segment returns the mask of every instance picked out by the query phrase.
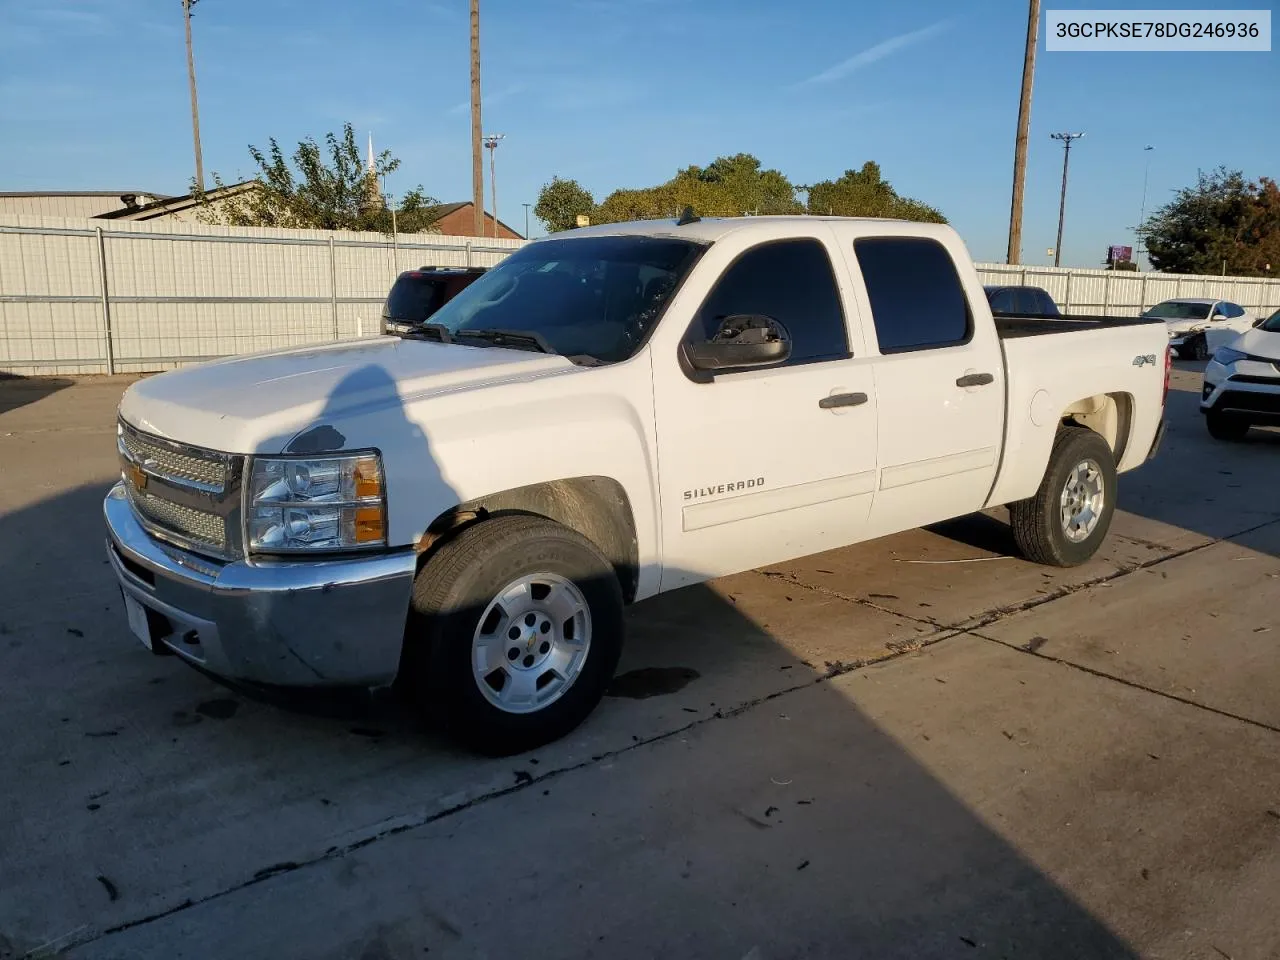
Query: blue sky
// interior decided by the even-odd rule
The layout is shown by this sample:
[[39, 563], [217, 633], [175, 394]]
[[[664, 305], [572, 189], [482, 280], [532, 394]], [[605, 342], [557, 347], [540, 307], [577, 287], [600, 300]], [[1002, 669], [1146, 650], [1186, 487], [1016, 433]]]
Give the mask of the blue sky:
[[[498, 194], [502, 219], [522, 230], [523, 206], [553, 174], [576, 178], [600, 198], [613, 188], [658, 183], [685, 165], [744, 150], [803, 184], [876, 160], [897, 190], [943, 209], [978, 259], [1004, 259], [1026, 11], [1025, 0], [918, 0], [915, 4], [834, 0], [481, 0], [485, 129], [507, 135], [498, 152]], [[245, 145], [276, 137], [286, 148], [350, 122], [404, 162], [387, 186], [397, 194], [419, 182], [442, 201], [470, 198], [467, 0], [199, 0], [194, 21], [205, 168], [231, 180], [254, 173]], [[1024, 234], [1024, 262], [1043, 263], [1054, 240], [1062, 150], [1048, 135], [1057, 129], [1087, 132], [1073, 150], [1063, 263], [1097, 266], [1108, 243], [1130, 243], [1142, 198], [1144, 145], [1152, 144], [1148, 210], [1218, 164], [1280, 178], [1280, 68], [1276, 53], [1045, 53], [1042, 32], [1034, 98]], [[185, 193], [193, 168], [180, 0], [0, 0], [0, 189], [123, 189]], [[1102, 6], [1045, 1], [1046, 9]]]

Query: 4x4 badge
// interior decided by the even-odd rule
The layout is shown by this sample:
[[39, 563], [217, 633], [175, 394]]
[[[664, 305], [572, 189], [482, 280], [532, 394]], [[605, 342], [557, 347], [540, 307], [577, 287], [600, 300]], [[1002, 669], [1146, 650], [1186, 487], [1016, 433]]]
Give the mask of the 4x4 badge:
[[1156, 361], [1156, 356], [1152, 354], [1134, 356], [1133, 364], [1134, 366], [1141, 367], [1145, 365], [1155, 365]]

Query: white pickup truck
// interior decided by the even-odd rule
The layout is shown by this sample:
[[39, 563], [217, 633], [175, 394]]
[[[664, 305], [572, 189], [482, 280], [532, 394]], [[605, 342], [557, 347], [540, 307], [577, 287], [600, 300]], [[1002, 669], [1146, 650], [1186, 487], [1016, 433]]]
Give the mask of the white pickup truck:
[[1162, 320], [994, 319], [963, 242], [950, 227], [885, 220], [806, 217], [703, 220], [683, 218], [580, 229], [527, 244], [448, 302], [414, 338], [389, 336], [219, 360], [143, 379], [124, 393], [117, 422], [122, 478], [105, 500], [109, 556], [123, 590], [130, 624], [144, 644], [235, 682], [285, 686], [402, 685], [471, 746], [487, 753], [516, 753], [566, 734], [596, 707], [619, 661], [625, 604], [709, 579], [1009, 503], [1015, 540], [1033, 561], [1072, 566], [1095, 554], [1116, 509], [1117, 474], [1147, 462], [1160, 441], [1168, 379], [1167, 335]]

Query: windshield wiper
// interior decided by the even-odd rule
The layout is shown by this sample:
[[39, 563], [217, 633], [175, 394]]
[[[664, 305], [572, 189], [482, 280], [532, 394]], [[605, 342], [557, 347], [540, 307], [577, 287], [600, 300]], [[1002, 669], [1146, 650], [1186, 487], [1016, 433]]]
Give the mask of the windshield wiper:
[[442, 324], [436, 323], [417, 323], [412, 330], [403, 336], [433, 340], [443, 343], [453, 343], [452, 336], [448, 328]]
[[519, 331], [503, 329], [463, 329], [452, 332], [453, 343], [463, 338], [471, 338], [481, 340], [496, 346], [523, 349], [533, 348], [543, 353], [554, 354], [555, 352], [542, 335], [532, 331]]

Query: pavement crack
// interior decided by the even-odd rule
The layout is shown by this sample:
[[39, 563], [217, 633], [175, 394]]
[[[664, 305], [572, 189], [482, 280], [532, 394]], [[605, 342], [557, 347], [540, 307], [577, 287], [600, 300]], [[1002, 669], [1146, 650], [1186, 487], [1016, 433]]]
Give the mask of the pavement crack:
[[923, 618], [904, 613], [874, 602], [866, 598], [849, 595], [837, 590], [805, 581], [794, 575], [774, 570], [758, 570], [753, 572], [770, 579], [780, 580], [813, 592], [849, 603], [863, 606], [894, 617], [943, 630], [950, 629], [947, 625], [930, 618]]
[[1051, 593], [1031, 598], [1023, 602], [995, 608], [954, 626], [953, 629], [973, 632], [992, 625], [1010, 617], [1062, 599], [1075, 593], [1112, 582], [1128, 576], [1207, 549], [1280, 523], [1280, 518], [1273, 517], [1249, 528], [1158, 556], [1138, 563], [1120, 567], [1115, 571], [1080, 583], [1064, 585]]
[[1210, 705], [1066, 659], [1042, 652], [1039, 648], [1034, 649], [985, 635], [970, 629], [967, 634], [979, 639], [996, 644], [1019, 653], [1059, 665], [1142, 692], [1155, 695], [1184, 705], [1274, 733], [1280, 733], [1280, 727]]

